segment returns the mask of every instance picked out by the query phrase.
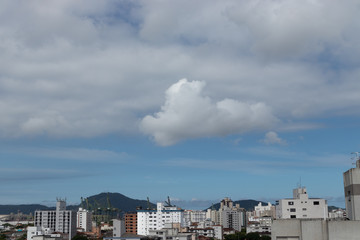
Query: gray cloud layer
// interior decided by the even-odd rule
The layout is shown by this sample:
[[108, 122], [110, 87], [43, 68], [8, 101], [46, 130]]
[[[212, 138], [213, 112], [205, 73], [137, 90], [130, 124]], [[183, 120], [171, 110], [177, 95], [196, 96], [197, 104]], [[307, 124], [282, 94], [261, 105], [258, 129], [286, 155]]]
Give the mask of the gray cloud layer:
[[[26, 135], [46, 135], [58, 137], [93, 137], [110, 133], [137, 132], [138, 123], [146, 116], [142, 123], [143, 129], [162, 145], [189, 138], [218, 135], [252, 130], [261, 123], [236, 126], [238, 119], [244, 117], [244, 112], [259, 106], [267, 111], [267, 116], [275, 116], [281, 120], [305, 121], [310, 117], [322, 117], [344, 115], [358, 116], [360, 82], [359, 84], [360, 24], [357, 20], [360, 11], [357, 1], [258, 1], [195, 1], [174, 1], [170, 2], [154, 1], [66, 1], [56, 2], [3, 0], [0, 4], [0, 137], [20, 137]], [[162, 110], [164, 92], [182, 77], [208, 83], [201, 96], [194, 95], [197, 101], [190, 109], [181, 108], [181, 115], [170, 115], [176, 105], [167, 98]], [[203, 122], [206, 117], [214, 123], [203, 124], [199, 129], [173, 133], [177, 126], [185, 127]], [[228, 110], [228, 118], [219, 119], [219, 112]], [[210, 108], [199, 113], [202, 104]], [[231, 129], [223, 127], [232, 123], [236, 122]], [[187, 111], [195, 111], [190, 120]], [[180, 117], [175, 121], [167, 119], [175, 116]]]

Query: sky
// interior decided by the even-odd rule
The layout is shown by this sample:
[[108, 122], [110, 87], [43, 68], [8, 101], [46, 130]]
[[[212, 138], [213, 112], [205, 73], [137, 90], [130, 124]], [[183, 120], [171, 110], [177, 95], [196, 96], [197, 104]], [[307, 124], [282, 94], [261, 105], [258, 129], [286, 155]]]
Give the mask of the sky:
[[0, 204], [17, 204], [36, 203], [52, 205], [58, 196], [67, 199], [68, 204], [80, 203], [80, 197], [88, 197], [103, 192], [118, 192], [135, 199], [145, 199], [149, 196], [151, 202], [163, 201], [169, 196], [180, 207], [191, 209], [203, 209], [227, 196], [233, 200], [254, 199], [273, 203], [279, 199], [292, 197], [292, 189], [301, 186], [307, 187], [309, 197], [327, 198], [329, 205], [344, 207], [343, 172], [355, 166], [352, 152], [360, 151], [360, 20], [360, 5], [358, 1], [316, 0], [249, 0], [239, 1], [189, 0], [159, 1], [70, 0], [54, 1], [0, 0]]

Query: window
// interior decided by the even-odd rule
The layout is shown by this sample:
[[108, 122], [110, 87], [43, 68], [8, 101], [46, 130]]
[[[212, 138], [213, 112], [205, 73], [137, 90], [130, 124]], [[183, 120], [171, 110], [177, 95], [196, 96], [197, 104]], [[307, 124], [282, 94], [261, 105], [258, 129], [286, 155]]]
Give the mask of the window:
[[296, 215], [290, 215], [290, 218], [296, 218]]
[[305, 211], [308, 209], [306, 208], [301, 209], [304, 211]]
[[294, 202], [290, 201], [289, 200], [288, 205], [294, 205]]
[[319, 201], [315, 201], [314, 200], [313, 205], [319, 205]]
[[291, 212], [296, 212], [296, 209], [295, 208], [291, 208], [290, 211]]

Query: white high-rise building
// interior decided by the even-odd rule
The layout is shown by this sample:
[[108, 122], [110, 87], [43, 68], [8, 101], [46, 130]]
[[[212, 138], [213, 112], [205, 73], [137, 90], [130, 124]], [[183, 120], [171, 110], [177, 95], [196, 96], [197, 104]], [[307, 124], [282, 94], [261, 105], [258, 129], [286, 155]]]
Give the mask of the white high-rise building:
[[65, 200], [58, 199], [56, 205], [56, 211], [35, 211], [35, 215], [34, 218], [35, 222], [35, 226], [50, 229], [51, 232], [58, 232], [67, 235], [69, 240], [76, 235], [76, 213], [70, 210], [66, 210], [66, 204]]
[[276, 218], [279, 219], [302, 218], [302, 219], [317, 218], [321, 218], [326, 219], [328, 216], [328, 207], [326, 199], [314, 198], [309, 198], [305, 187], [300, 187], [293, 190], [293, 199], [283, 199], [279, 200], [276, 206]]
[[91, 232], [92, 230], [92, 213], [85, 209], [81, 208], [80, 207], [77, 213], [77, 229], [78, 229], [84, 232]]
[[137, 234], [142, 235], [149, 235], [149, 230], [158, 230], [163, 229], [165, 224], [174, 224], [183, 225], [183, 212], [185, 211], [175, 206], [166, 206], [162, 203], [157, 203], [157, 210], [137, 210]]

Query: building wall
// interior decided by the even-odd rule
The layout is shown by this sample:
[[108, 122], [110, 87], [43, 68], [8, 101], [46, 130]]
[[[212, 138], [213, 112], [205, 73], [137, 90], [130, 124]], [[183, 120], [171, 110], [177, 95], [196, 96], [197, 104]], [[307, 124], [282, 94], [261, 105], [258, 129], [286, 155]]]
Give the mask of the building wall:
[[125, 221], [126, 233], [138, 234], [137, 233], [137, 213], [126, 213], [125, 216]]
[[350, 220], [360, 220], [360, 168], [352, 168], [347, 171], [343, 174], [344, 182], [345, 203], [346, 205], [347, 215]]
[[54, 232], [56, 227], [56, 211], [35, 211], [34, 218], [34, 225], [37, 226], [45, 228], [49, 228], [50, 230]]
[[326, 199], [313, 198], [309, 198], [305, 188], [298, 188], [293, 190], [293, 197], [295, 198], [289, 199], [282, 199], [278, 201], [278, 205], [276, 207], [276, 216], [278, 219], [301, 218], [308, 219], [317, 218], [321, 218], [326, 219], [328, 216], [328, 208]]
[[78, 228], [82, 228], [84, 232], [91, 232], [92, 230], [92, 213], [85, 209], [79, 208], [78, 212], [77, 213], [77, 223], [76, 227]]
[[307, 240], [358, 240], [360, 235], [360, 221], [334, 221], [315, 219], [282, 219], [280, 220], [274, 220], [272, 227], [272, 240], [296, 239]]
[[65, 201], [58, 200], [55, 211], [35, 211], [35, 226], [45, 228], [49, 228], [53, 232], [59, 232], [63, 233], [68, 234], [69, 238], [70, 239], [76, 235], [76, 213], [72, 211], [68, 210], [63, 210], [66, 209], [66, 205]]
[[197, 223], [202, 222], [206, 220], [206, 214], [208, 214], [204, 211], [198, 210], [185, 210], [183, 213], [183, 221], [184, 225], [182, 226], [190, 226], [192, 222], [193, 223]]
[[220, 225], [222, 225], [224, 229], [225, 228], [232, 228], [238, 231], [241, 231], [241, 227], [245, 226], [245, 219], [246, 219], [245, 215], [245, 211], [242, 210], [244, 209], [241, 209], [239, 204], [236, 204], [236, 206], [234, 206], [232, 200], [229, 198], [224, 198], [221, 202], [219, 211]]
[[159, 230], [163, 228], [165, 224], [183, 224], [183, 210], [173, 206], [169, 207], [165, 206], [161, 203], [157, 203], [157, 210], [138, 210], [137, 215], [137, 233], [140, 235], [148, 235], [150, 230]]
[[113, 237], [120, 237], [126, 232], [125, 228], [125, 224], [124, 221], [117, 219], [113, 219]]

